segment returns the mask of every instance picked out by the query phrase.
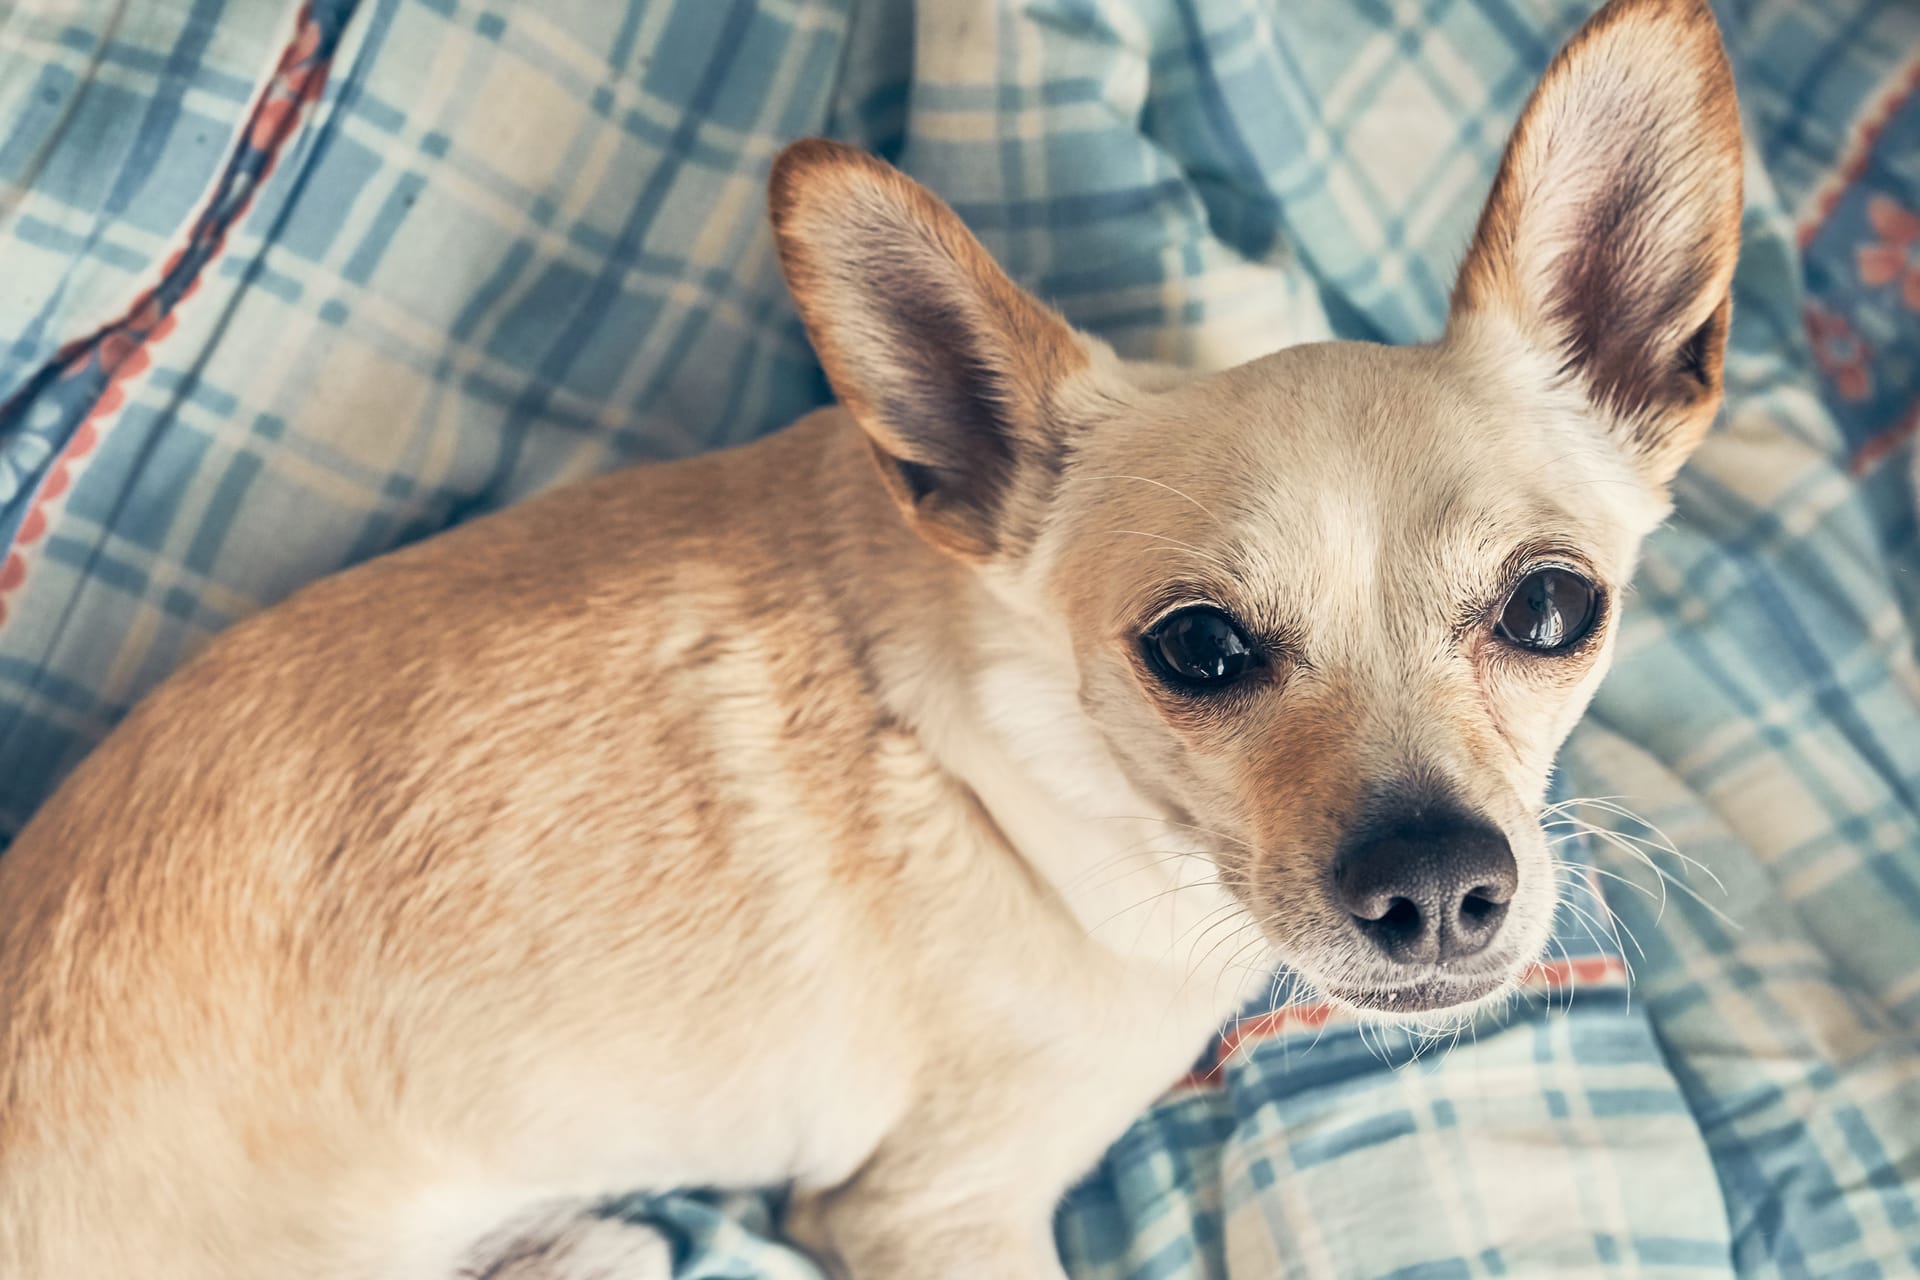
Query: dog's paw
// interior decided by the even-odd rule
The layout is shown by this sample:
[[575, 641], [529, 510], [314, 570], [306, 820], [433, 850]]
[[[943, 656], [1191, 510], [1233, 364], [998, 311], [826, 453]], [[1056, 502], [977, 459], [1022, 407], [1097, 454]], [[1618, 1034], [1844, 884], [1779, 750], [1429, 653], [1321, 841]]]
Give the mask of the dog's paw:
[[653, 1228], [618, 1218], [600, 1217], [583, 1208], [558, 1211], [489, 1240], [459, 1273], [458, 1280], [671, 1280], [673, 1255], [667, 1243]]

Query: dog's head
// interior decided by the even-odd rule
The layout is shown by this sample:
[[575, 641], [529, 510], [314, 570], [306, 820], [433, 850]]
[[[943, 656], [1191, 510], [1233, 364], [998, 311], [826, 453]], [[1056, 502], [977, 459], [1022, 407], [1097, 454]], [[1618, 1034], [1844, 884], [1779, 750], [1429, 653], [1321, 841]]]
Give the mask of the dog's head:
[[1135, 788], [1176, 820], [1216, 834], [1219, 872], [1283, 956], [1339, 1001], [1392, 1013], [1461, 1005], [1503, 988], [1542, 951], [1557, 883], [1538, 816], [1555, 753], [1604, 675], [1639, 542], [1668, 512], [1667, 486], [1717, 410], [1741, 207], [1741, 144], [1731, 76], [1705, 0], [1612, 0], [1554, 61], [1516, 127], [1456, 286], [1445, 338], [1410, 350], [1340, 342], [1291, 348], [1221, 374], [1194, 379], [1124, 365], [1008, 281], [945, 205], [883, 164], [828, 142], [797, 143], [776, 164], [771, 197], [780, 252], [809, 331], [837, 393], [871, 440], [884, 483], [909, 522], [930, 542], [969, 561], [1024, 620], [1011, 659], [1066, 690]]

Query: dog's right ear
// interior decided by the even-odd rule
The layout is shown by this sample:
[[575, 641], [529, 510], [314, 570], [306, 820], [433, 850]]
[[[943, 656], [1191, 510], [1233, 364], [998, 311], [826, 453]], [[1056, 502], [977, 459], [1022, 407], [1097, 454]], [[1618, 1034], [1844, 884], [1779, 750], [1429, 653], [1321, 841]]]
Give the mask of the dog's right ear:
[[1718, 405], [1742, 206], [1742, 143], [1733, 79], [1715, 21], [1705, 0], [1610, 0], [1571, 40], [1550, 65], [1516, 125], [1455, 288], [1449, 329], [1497, 315], [1579, 387], [1650, 486], [1663, 488], [1707, 430]]
[[981, 560], [1018, 551], [1029, 542], [1065, 452], [1056, 415], [1059, 390], [1089, 362], [1089, 346], [1063, 319], [1013, 284], [945, 203], [895, 169], [855, 149], [816, 138], [789, 145], [772, 166], [769, 199], [777, 247], [791, 292], [834, 391], [874, 445], [887, 487], [912, 524], [931, 542], [964, 557]]

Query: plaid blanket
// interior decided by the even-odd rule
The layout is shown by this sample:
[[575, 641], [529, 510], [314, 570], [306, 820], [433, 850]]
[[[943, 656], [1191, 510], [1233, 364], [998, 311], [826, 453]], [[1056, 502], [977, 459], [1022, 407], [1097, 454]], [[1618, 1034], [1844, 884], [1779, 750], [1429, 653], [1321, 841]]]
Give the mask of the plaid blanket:
[[[828, 394], [781, 286], [763, 223], [763, 173], [783, 140], [823, 132], [883, 153], [948, 197], [1012, 273], [1127, 353], [1216, 367], [1306, 337], [1420, 340], [1439, 331], [1448, 284], [1518, 104], [1588, 0], [1023, 0], [994, 8], [925, 0], [137, 0], [17, 0], [0, 20], [0, 840], [140, 695], [219, 629], [312, 578], [588, 471], [737, 442], [778, 427]], [[1920, 12], [1907, 0], [1723, 0], [1749, 134], [1749, 198], [1724, 420], [1681, 480], [1677, 517], [1651, 543], [1612, 677], [1566, 754], [1556, 818], [1579, 883], [1534, 998], [1448, 1047], [1376, 1034], [1307, 1007], [1248, 1012], [1061, 1206], [1058, 1242], [1079, 1277], [1637, 1274], [1858, 1277], [1920, 1274], [1920, 546], [1900, 455], [1920, 416]], [[671, 1235], [682, 1280], [817, 1275], [772, 1239], [769, 1196], [681, 1194], [610, 1206]]]

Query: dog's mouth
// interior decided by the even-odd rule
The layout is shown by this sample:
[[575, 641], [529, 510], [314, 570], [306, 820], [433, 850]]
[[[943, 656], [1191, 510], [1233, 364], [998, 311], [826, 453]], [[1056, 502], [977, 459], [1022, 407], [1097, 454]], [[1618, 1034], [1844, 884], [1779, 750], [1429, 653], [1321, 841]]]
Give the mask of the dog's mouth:
[[1324, 984], [1322, 989], [1334, 1002], [1362, 1012], [1392, 1014], [1415, 1014], [1457, 1009], [1476, 1003], [1504, 987], [1510, 976], [1502, 972], [1486, 972], [1463, 976], [1436, 975], [1409, 983], [1368, 985]]

